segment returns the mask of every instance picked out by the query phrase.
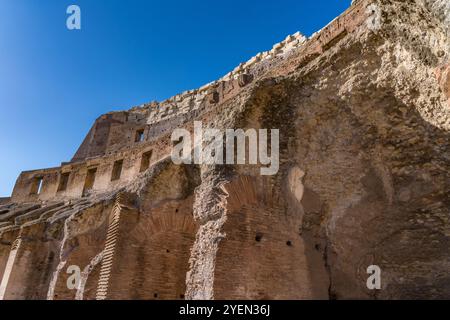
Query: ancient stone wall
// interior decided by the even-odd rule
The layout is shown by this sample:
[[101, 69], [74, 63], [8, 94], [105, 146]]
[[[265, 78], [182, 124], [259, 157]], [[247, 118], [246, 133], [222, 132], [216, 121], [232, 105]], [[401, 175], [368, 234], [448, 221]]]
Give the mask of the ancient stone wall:
[[[72, 160], [56, 168], [23, 172], [17, 181], [12, 197], [0, 202], [0, 298], [11, 299], [346, 299], [450, 298], [449, 276], [450, 140], [450, 81], [447, 1], [425, 1], [361, 0], [307, 40], [298, 33], [244, 63], [219, 80], [169, 99], [102, 116], [97, 120]], [[184, 128], [193, 133], [193, 120], [201, 121], [210, 128], [257, 128], [280, 129], [280, 165], [278, 175], [260, 176], [260, 165], [175, 165], [170, 158], [172, 146], [170, 135], [175, 128]], [[378, 265], [383, 271], [382, 290], [369, 290], [366, 285], [368, 265]], [[77, 288], [69, 288], [71, 266], [81, 269], [81, 281]]]

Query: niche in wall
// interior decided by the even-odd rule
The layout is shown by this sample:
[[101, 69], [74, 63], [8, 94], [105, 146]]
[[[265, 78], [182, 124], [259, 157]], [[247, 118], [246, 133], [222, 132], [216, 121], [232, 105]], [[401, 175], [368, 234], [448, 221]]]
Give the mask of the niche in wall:
[[152, 151], [149, 151], [142, 154], [140, 169], [140, 172], [144, 172], [145, 171], [150, 167], [150, 163], [152, 154]]
[[38, 177], [33, 178], [30, 191], [30, 195], [38, 195], [41, 193], [42, 189], [43, 181], [43, 177], [40, 176]]
[[67, 172], [65, 173], [61, 173], [60, 176], [57, 192], [61, 192], [66, 191], [68, 184], [68, 182], [70, 174], [71, 173]]
[[85, 195], [85, 194], [93, 189], [94, 184], [97, 171], [97, 170], [96, 166], [95, 168], [90, 168], [87, 173], [83, 190], [83, 195]]
[[123, 160], [117, 160], [119, 161], [115, 161], [113, 167], [111, 178], [111, 181], [116, 181], [120, 179], [122, 172], [123, 164]]

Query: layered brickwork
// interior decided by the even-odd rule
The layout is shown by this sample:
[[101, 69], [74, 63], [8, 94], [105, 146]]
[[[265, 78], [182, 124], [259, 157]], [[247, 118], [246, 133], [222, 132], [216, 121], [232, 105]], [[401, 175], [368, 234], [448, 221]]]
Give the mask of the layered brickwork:
[[[256, 55], [219, 80], [159, 103], [155, 102], [125, 111], [106, 114], [97, 119], [72, 161], [55, 168], [21, 173], [11, 198], [0, 201], [0, 273], [3, 297], [8, 299], [207, 299], [446, 298], [450, 297], [449, 276], [449, 174], [450, 89], [448, 11], [445, 1], [358, 0], [342, 15], [307, 40], [298, 33], [288, 37], [270, 51]], [[170, 158], [172, 146], [170, 135], [175, 128], [183, 127], [192, 133], [194, 119], [214, 128], [275, 128], [280, 130], [280, 170], [275, 176], [261, 177], [258, 166], [218, 166], [174, 165]], [[382, 291], [372, 291], [366, 287], [367, 267], [374, 264], [383, 269]], [[82, 272], [80, 285], [73, 290], [67, 287], [69, 266], [78, 266]]]
[[[267, 180], [259, 181], [253, 178], [244, 176], [239, 178], [225, 187], [229, 195], [227, 199], [227, 220], [222, 230], [226, 236], [220, 245], [217, 253], [216, 262], [214, 288], [214, 298], [219, 299], [262, 299], [266, 300], [277, 299], [328, 299], [329, 280], [320, 253], [314, 249], [310, 250], [301, 235], [302, 221], [299, 215], [287, 213], [282, 207], [278, 207], [274, 194], [268, 191], [271, 182]], [[230, 264], [235, 267], [230, 269]]]

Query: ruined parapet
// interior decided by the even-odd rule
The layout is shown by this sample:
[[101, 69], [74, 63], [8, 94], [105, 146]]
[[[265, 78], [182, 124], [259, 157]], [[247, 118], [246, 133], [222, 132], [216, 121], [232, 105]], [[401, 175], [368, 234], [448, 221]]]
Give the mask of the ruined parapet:
[[242, 63], [229, 73], [219, 80], [238, 79], [240, 75], [247, 74], [253, 74], [255, 73], [254, 69], [261, 63], [272, 59], [276, 57], [284, 57], [288, 54], [293, 50], [302, 46], [307, 40], [307, 38], [299, 32], [294, 33], [296, 34], [286, 36], [286, 39], [279, 43], [275, 44], [271, 50], [259, 53], [246, 62]]
[[[221, 78], [205, 85], [195, 90], [191, 90], [175, 96], [161, 103], [150, 112], [147, 123], [151, 125], [159, 122], [165, 120], [185, 114], [195, 112], [203, 107], [207, 108], [208, 104], [215, 104], [226, 99], [225, 94], [221, 94], [217, 91], [217, 87], [224, 87], [224, 91], [228, 91], [232, 90], [236, 87], [243, 87], [249, 83], [253, 77], [261, 75], [269, 66], [263, 66], [269, 61], [275, 58], [286, 59], [289, 54], [294, 50], [302, 46], [308, 39], [299, 32], [288, 36], [282, 42], [275, 44], [271, 50], [259, 53], [247, 61], [240, 64], [230, 72]], [[220, 94], [221, 95], [211, 100], [205, 100], [208, 96]]]
[[275, 44], [271, 50], [260, 53], [238, 66], [232, 71], [216, 81], [207, 84], [197, 89], [184, 92], [168, 99], [160, 103], [154, 102], [133, 108], [126, 112], [113, 112], [99, 117], [71, 161], [78, 162], [86, 159], [105, 155], [120, 151], [133, 142], [136, 126], [141, 126], [145, 140], [162, 135], [166, 131], [154, 132], [149, 127], [178, 118], [171, 127], [182, 124], [188, 119], [211, 106], [228, 99], [237, 93], [239, 88], [246, 86], [254, 78], [260, 76], [271, 66], [270, 62], [276, 59], [281, 60], [285, 59], [294, 51], [306, 43], [307, 38], [299, 32], [288, 36], [282, 42]]
[[[240, 64], [235, 69], [218, 80], [207, 84], [197, 90], [193, 90], [174, 97], [167, 100], [164, 106], [153, 111], [148, 123], [151, 124], [155, 123], [166, 117], [176, 116], [179, 109], [182, 113], [197, 110], [205, 98], [205, 95], [200, 94], [210, 91], [221, 82], [226, 82], [235, 79], [239, 79], [240, 75], [255, 74], [255, 69], [264, 62], [280, 57], [284, 58], [294, 50], [303, 46], [308, 42], [307, 38], [298, 32], [288, 36], [282, 42], [275, 44], [271, 50], [259, 53], [247, 61]], [[424, 2], [425, 6], [442, 21], [445, 26], [450, 26], [450, 2], [443, 0], [419, 0]], [[360, 5], [355, 12], [350, 12], [346, 17], [351, 17], [353, 14], [363, 16], [363, 13], [368, 14], [370, 19], [366, 22], [369, 27], [371, 22], [378, 23], [380, 17], [376, 17], [381, 13], [373, 11], [377, 6], [377, 1], [370, 2], [358, 0], [352, 0], [352, 6]], [[341, 18], [338, 17], [328, 25], [311, 36], [311, 42], [315, 41], [319, 34], [322, 39], [320, 40], [325, 49], [331, 42], [331, 40], [336, 41], [343, 33], [352, 31], [351, 28], [345, 27], [337, 33], [333, 30], [333, 38], [327, 40], [327, 27], [335, 27], [334, 23]], [[175, 103], [184, 101], [184, 107], [179, 108]], [[258, 75], [264, 72], [259, 69]], [[373, 28], [380, 28], [377, 24]], [[162, 114], [162, 116], [155, 116], [155, 114]], [[192, 99], [196, 102], [192, 105]]]
[[[12, 195], [11, 202], [25, 202], [63, 200], [69, 200], [87, 196], [91, 194], [99, 194], [110, 191], [119, 190], [147, 171], [152, 165], [167, 154], [170, 146], [169, 141], [162, 141], [157, 145], [145, 141], [133, 142], [132, 146], [127, 146], [120, 151], [110, 152], [109, 154], [76, 162], [64, 163], [59, 167], [47, 169], [22, 172], [15, 185]], [[133, 129], [129, 132], [139, 132], [139, 128]]]

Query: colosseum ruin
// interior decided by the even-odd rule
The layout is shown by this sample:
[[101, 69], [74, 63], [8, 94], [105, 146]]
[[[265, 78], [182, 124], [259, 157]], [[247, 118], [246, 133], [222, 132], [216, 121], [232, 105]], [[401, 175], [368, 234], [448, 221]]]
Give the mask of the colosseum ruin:
[[[97, 119], [71, 160], [58, 167], [22, 172], [18, 178], [11, 197], [0, 199], [0, 299], [99, 300], [109, 299], [168, 300], [252, 299], [256, 300], [345, 299], [450, 299], [450, 2], [446, 0], [359, 0], [354, 2], [344, 13], [309, 38], [297, 33], [241, 64], [225, 76], [200, 88], [182, 93], [162, 102], [153, 102], [123, 111], [104, 114]], [[260, 175], [261, 164], [227, 165], [175, 164], [171, 159], [173, 130], [183, 128], [193, 132], [194, 121], [200, 121], [208, 128], [279, 129], [279, 172], [274, 175]], [[381, 287], [374, 290], [367, 286], [368, 266], [378, 266], [382, 273]], [[80, 278], [74, 289], [67, 285], [73, 269], [80, 269]]]

